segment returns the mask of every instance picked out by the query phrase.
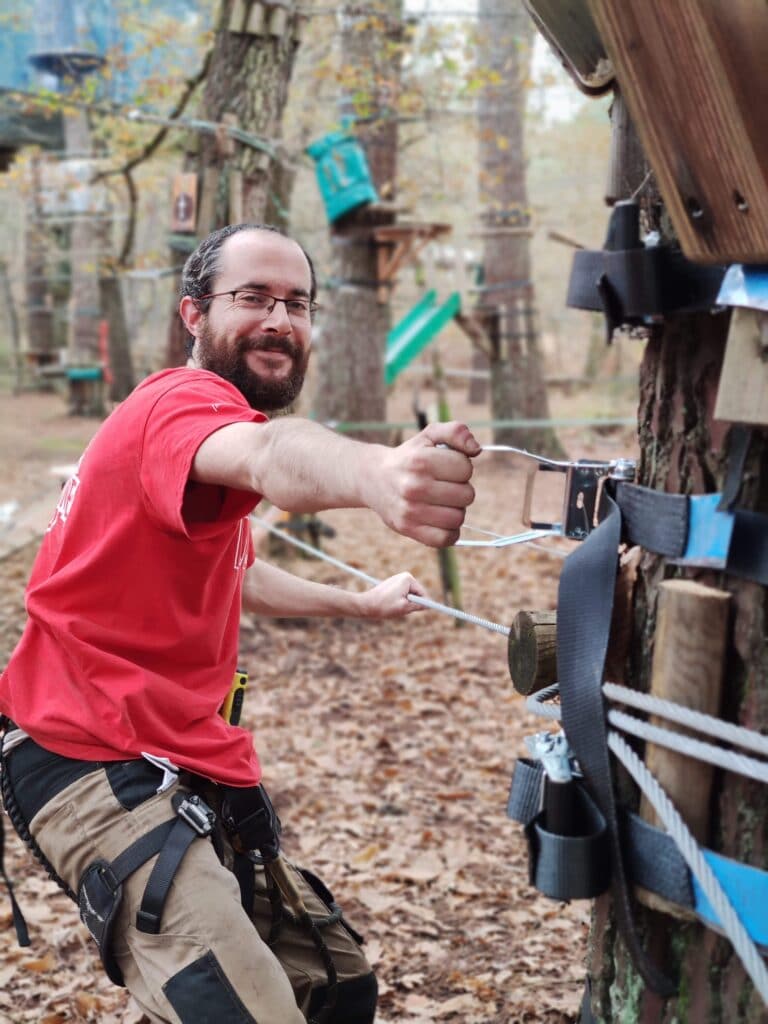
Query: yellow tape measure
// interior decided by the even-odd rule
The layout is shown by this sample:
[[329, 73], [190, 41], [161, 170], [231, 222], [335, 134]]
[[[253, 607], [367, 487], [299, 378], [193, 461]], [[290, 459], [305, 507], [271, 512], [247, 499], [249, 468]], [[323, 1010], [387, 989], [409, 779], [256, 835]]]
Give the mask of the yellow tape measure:
[[237, 669], [234, 674], [232, 684], [228, 694], [218, 713], [230, 724], [238, 725], [240, 720], [248, 676], [243, 670]]

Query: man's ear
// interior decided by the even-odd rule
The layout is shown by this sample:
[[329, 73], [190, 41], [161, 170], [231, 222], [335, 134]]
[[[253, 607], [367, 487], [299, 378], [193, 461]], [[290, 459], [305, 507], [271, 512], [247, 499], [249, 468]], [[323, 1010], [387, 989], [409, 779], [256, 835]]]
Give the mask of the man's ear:
[[197, 304], [193, 298], [187, 295], [182, 298], [179, 305], [179, 314], [189, 334], [197, 339], [200, 324], [205, 315], [199, 308]]

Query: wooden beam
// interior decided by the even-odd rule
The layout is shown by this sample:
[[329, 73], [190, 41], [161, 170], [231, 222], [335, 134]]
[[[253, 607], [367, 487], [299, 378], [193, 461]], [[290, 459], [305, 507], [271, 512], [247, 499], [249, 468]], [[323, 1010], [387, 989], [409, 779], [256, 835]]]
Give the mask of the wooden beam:
[[555, 682], [557, 678], [556, 659], [556, 633], [557, 613], [553, 611], [520, 611], [514, 619], [508, 639], [508, 662], [510, 673], [515, 690], [522, 695], [527, 696], [538, 691]]
[[[723, 666], [728, 627], [730, 594], [689, 580], [675, 579], [660, 583], [650, 691], [652, 695], [715, 716], [720, 710]], [[709, 827], [709, 804], [714, 767], [651, 742], [646, 744], [645, 763], [667, 794], [696, 839], [703, 843], [707, 843]], [[684, 917], [678, 907], [644, 890], [638, 890], [640, 900], [655, 909]], [[643, 795], [639, 814], [654, 825], [660, 824], [650, 803]], [[682, 732], [681, 727], [651, 716], [650, 723]]]
[[377, 272], [379, 285], [377, 296], [379, 302], [386, 302], [395, 282], [395, 276], [400, 267], [409, 262], [413, 262], [426, 245], [436, 238], [448, 233], [452, 230], [450, 225], [433, 223], [405, 224], [390, 225], [374, 228], [373, 235], [377, 248]]
[[686, 256], [703, 263], [768, 262], [768, 105], [765, 101], [765, 64], [768, 51], [768, 5], [754, 0], [674, 0], [587, 0], [616, 73], [616, 77]]

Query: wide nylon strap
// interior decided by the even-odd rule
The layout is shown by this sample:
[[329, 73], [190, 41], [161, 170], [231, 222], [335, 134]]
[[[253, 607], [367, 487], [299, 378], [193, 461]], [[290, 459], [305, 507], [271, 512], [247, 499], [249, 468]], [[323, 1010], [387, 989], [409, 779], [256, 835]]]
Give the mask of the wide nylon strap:
[[602, 687], [613, 605], [621, 530], [621, 513], [613, 500], [606, 495], [608, 514], [598, 527], [565, 560], [559, 583], [557, 627], [557, 658], [563, 726], [591, 793], [607, 824], [611, 857], [612, 889], [617, 919], [625, 942], [638, 970], [651, 988], [667, 998], [675, 993], [676, 987], [650, 960], [640, 944], [634, 923], [620, 840], [618, 814], [613, 788]]

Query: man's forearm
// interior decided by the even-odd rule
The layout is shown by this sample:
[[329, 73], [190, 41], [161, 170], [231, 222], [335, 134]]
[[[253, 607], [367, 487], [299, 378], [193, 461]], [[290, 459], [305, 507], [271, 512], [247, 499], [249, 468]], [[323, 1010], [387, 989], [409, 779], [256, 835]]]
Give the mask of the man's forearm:
[[308, 420], [286, 417], [267, 424], [233, 423], [221, 428], [203, 441], [193, 459], [190, 477], [199, 482], [254, 491], [287, 511], [312, 512], [333, 508], [367, 507], [376, 512], [388, 527], [422, 543], [438, 547], [454, 543], [474, 493], [469, 481], [472, 474], [471, 459], [482, 450], [466, 426], [456, 423], [435, 423], [395, 448], [350, 440]]
[[192, 477], [205, 483], [220, 483], [261, 494], [274, 504], [287, 511], [312, 512], [333, 508], [366, 506], [366, 474], [388, 451], [384, 446], [364, 444], [340, 436], [318, 424], [301, 418], [283, 417], [265, 424], [232, 424], [221, 429], [204, 441], [193, 460]]
[[304, 579], [258, 559], [247, 571], [243, 591], [243, 609], [263, 616], [328, 616], [358, 617], [366, 614], [365, 607], [361, 594], [343, 590], [336, 587]]

